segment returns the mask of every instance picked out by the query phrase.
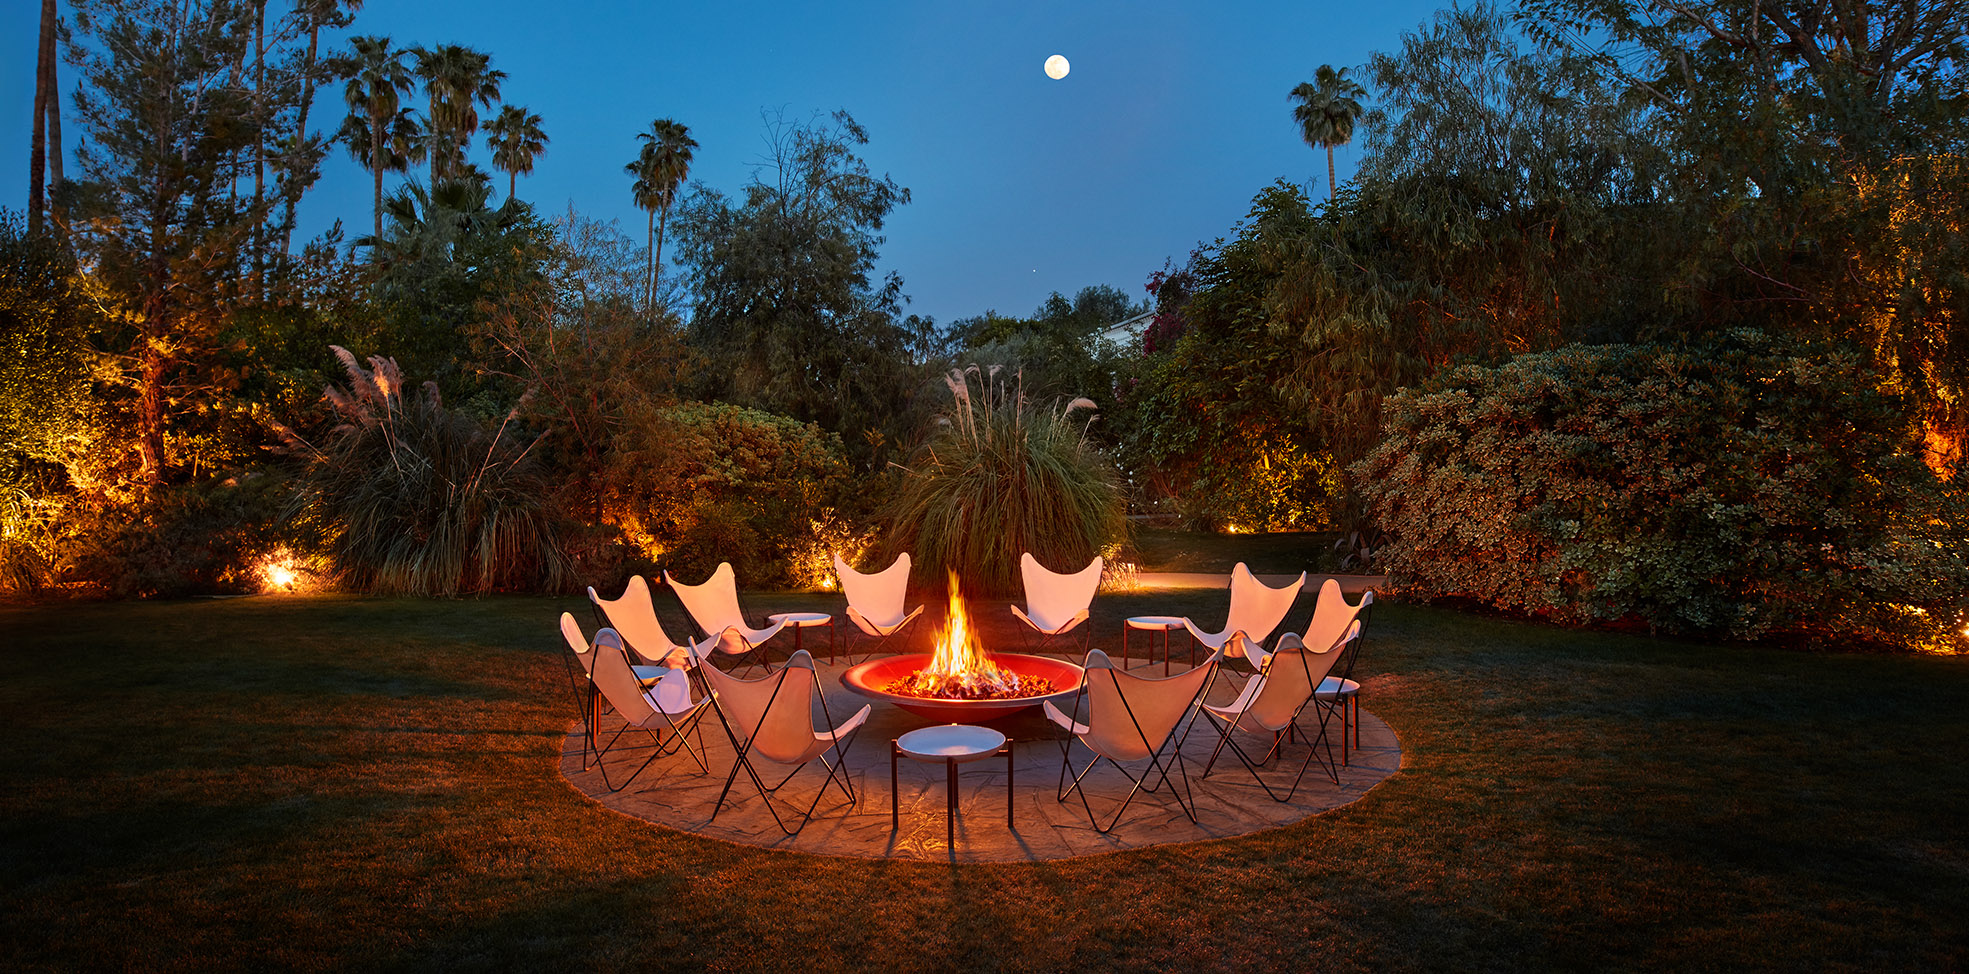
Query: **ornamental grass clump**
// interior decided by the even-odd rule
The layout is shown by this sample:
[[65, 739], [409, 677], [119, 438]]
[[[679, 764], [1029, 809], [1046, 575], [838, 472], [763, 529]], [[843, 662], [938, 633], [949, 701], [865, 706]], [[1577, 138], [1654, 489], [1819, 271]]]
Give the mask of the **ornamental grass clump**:
[[888, 552], [910, 551], [922, 578], [936, 578], [950, 570], [982, 594], [1004, 596], [1021, 591], [1020, 556], [1026, 551], [1054, 571], [1077, 571], [1097, 554], [1112, 553], [1126, 537], [1125, 502], [1113, 464], [1087, 437], [1088, 419], [1077, 422], [1076, 413], [1095, 410], [1094, 402], [1081, 397], [1051, 409], [1035, 407], [1024, 396], [1022, 382], [998, 380], [996, 368], [986, 372], [974, 367], [953, 371], [944, 379], [954, 398], [919, 451], [889, 509]]
[[366, 371], [346, 349], [332, 347], [350, 377], [348, 392], [331, 387], [324, 393], [341, 420], [320, 450], [292, 438], [309, 460], [297, 502], [300, 522], [320, 534], [343, 583], [358, 590], [388, 594], [443, 596], [501, 590], [568, 590], [575, 581], [559, 535], [547, 485], [532, 459], [533, 440], [523, 442], [510, 433], [517, 409], [495, 430], [466, 413], [445, 409], [433, 382], [411, 395], [394, 360], [373, 356]]

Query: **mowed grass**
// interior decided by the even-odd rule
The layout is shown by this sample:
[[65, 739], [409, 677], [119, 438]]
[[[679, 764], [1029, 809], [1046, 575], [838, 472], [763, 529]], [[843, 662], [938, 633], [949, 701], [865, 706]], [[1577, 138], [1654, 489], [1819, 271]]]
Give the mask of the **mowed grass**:
[[[1716, 969], [1958, 970], [1969, 965], [1969, 769], [1969, 660], [1799, 653], [1568, 631], [1387, 603], [1373, 617], [1365, 705], [1399, 732], [1406, 767], [1357, 803], [1284, 829], [1236, 839], [1038, 865], [959, 866], [821, 858], [722, 844], [619, 816], [580, 797], [555, 772], [562, 735], [572, 719], [554, 620], [574, 599], [411, 600], [260, 596], [239, 600], [0, 608], [0, 708], [8, 735], [0, 807], [0, 966], [17, 970], [507, 969], [897, 971]], [[1221, 619], [1220, 591], [1100, 597], [1092, 624], [1109, 649], [1122, 616], [1166, 612]], [[750, 610], [839, 609], [838, 597], [747, 595]]]

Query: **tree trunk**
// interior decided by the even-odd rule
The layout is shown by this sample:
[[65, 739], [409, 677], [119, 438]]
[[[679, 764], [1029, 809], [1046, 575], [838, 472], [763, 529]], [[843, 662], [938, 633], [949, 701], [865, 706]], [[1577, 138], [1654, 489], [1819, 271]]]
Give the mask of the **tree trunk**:
[[260, 0], [255, 4], [254, 45], [256, 58], [254, 88], [254, 165], [252, 291], [255, 303], [264, 303], [265, 244], [264, 196], [267, 125], [265, 114], [265, 56], [266, 52], [264, 27], [266, 0]]
[[[371, 251], [372, 258], [382, 240], [382, 226], [381, 203], [384, 165], [383, 154], [383, 123], [380, 116], [372, 114], [371, 122], [372, 132], [372, 149], [370, 160], [374, 184], [373, 206], [374, 218], [374, 234]], [[374, 112], [373, 104], [370, 111]]]
[[647, 241], [649, 256], [646, 291], [645, 314], [653, 313], [653, 306], [655, 279], [655, 233], [654, 226], [656, 210], [652, 208], [649, 212], [649, 229]]
[[1325, 147], [1329, 170], [1329, 204], [1333, 201], [1337, 186], [1335, 171], [1333, 147], [1329, 142]]
[[[302, 92], [295, 135], [294, 151], [298, 156], [306, 151], [307, 137], [307, 121], [314, 93], [315, 74], [318, 54], [318, 37], [322, 19], [313, 12], [309, 12], [309, 43], [302, 73]], [[295, 224], [300, 182], [299, 177], [292, 177], [284, 203], [281, 249], [283, 256], [291, 253], [291, 239]]]
[[[667, 203], [661, 208], [661, 218], [658, 223], [657, 233], [651, 262], [654, 269], [660, 267], [660, 256], [667, 228], [667, 218], [670, 207]], [[652, 270], [652, 286], [651, 305], [653, 310], [655, 270]]]
[[61, 136], [61, 89], [58, 81], [57, 30], [58, 22], [54, 15], [55, 0], [44, 0], [44, 17], [48, 19], [43, 42], [46, 47], [47, 94], [46, 105], [46, 147], [45, 152], [50, 213], [57, 228], [66, 228], [66, 213], [54, 192], [65, 179], [64, 170], [63, 143]]
[[30, 155], [30, 184], [28, 198], [28, 226], [30, 234], [38, 233], [46, 206], [44, 191], [46, 164], [46, 117], [52, 79], [52, 63], [54, 44], [54, 0], [43, 0], [41, 27], [37, 45], [37, 67], [32, 109], [33, 113]]
[[517, 170], [513, 170], [509, 172], [509, 191], [507, 201], [510, 203], [516, 191], [516, 182]]

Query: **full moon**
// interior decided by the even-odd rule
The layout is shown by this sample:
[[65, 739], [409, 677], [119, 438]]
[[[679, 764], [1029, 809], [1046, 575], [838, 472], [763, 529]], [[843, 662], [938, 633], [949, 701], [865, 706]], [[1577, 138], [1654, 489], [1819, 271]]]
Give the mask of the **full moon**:
[[1067, 58], [1059, 54], [1054, 54], [1047, 58], [1044, 64], [1044, 71], [1051, 78], [1055, 80], [1062, 79], [1067, 76], [1070, 70], [1070, 65]]

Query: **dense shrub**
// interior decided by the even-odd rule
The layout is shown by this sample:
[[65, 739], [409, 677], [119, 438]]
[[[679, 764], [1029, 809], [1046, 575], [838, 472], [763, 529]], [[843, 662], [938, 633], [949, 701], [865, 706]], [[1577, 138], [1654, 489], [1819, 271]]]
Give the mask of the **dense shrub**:
[[1654, 630], [1751, 638], [1778, 634], [1941, 648], [1959, 639], [1969, 587], [1969, 549], [1962, 491], [1937, 481], [1921, 462], [1912, 423], [1854, 354], [1807, 354], [1748, 332], [1704, 347], [1577, 346], [1517, 358], [1498, 368], [1458, 367], [1389, 399], [1382, 444], [1352, 470], [1374, 515], [1394, 536], [1387, 562], [1409, 590], [1429, 596], [1454, 596], [1569, 623], [1643, 622]]
[[1110, 460], [1088, 440], [1084, 424], [1074, 414], [1095, 404], [1083, 398], [1050, 410], [1033, 407], [1017, 384], [1000, 381], [976, 369], [952, 371], [947, 381], [955, 400], [917, 454], [889, 511], [889, 550], [911, 552], [922, 577], [935, 578], [951, 570], [982, 594], [1007, 595], [1020, 591], [1020, 555], [1027, 551], [1056, 572], [1077, 570], [1097, 554], [1110, 555], [1127, 537], [1126, 505]]
[[281, 513], [290, 495], [290, 485], [281, 477], [253, 471], [219, 480], [153, 490], [129, 503], [106, 505], [71, 503], [65, 511], [57, 580], [71, 589], [114, 597], [181, 597], [252, 592], [261, 589], [260, 561], [286, 544], [280, 531]]
[[683, 581], [700, 582], [722, 561], [731, 561], [742, 585], [817, 588], [827, 576], [829, 550], [851, 550], [860, 544], [838, 513], [848, 487], [848, 468], [839, 436], [787, 417], [727, 403], [689, 403], [634, 412], [616, 437], [601, 486], [603, 518], [623, 531], [629, 541]]
[[331, 388], [327, 395], [342, 420], [319, 450], [310, 450], [307, 474], [299, 494], [300, 524], [319, 532], [343, 581], [356, 589], [393, 594], [442, 595], [499, 590], [567, 590], [575, 580], [561, 543], [559, 522], [548, 500], [548, 487], [531, 456], [531, 443], [513, 436], [508, 422], [492, 430], [471, 415], [445, 408], [433, 382], [412, 393], [393, 360], [372, 356], [368, 372], [345, 349], [334, 348], [350, 376], [349, 392]]

